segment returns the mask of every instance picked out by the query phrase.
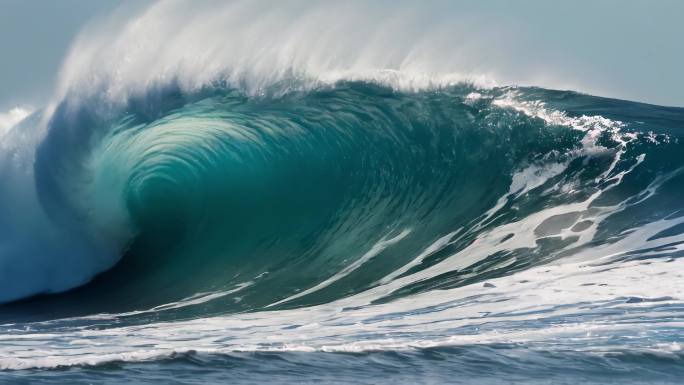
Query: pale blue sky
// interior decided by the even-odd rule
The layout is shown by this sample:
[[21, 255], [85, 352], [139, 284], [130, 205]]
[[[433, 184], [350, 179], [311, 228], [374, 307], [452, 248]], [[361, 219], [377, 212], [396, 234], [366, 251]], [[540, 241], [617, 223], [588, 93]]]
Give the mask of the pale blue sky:
[[94, 16], [105, 14], [115, 7], [118, 1], [110, 0], [89, 1], [85, 0], [50, 0], [46, 1], [32, 0], [0, 0], [0, 109], [6, 109], [19, 104], [38, 104], [45, 101], [51, 91], [62, 60], [71, 41], [82, 27]]
[[[504, 52], [496, 57], [505, 57], [505, 63], [494, 63], [498, 68], [507, 67], [509, 76], [514, 79], [517, 73], [540, 72], [540, 79], [554, 79], [546, 84], [530, 84], [569, 88], [600, 95], [667, 105], [684, 106], [684, 76], [680, 73], [684, 67], [684, 0], [576, 0], [570, 1], [526, 0], [438, 1], [438, 6], [461, 17], [465, 15], [487, 32], [487, 38]], [[0, 0], [0, 111], [13, 106], [27, 104], [39, 107], [50, 95], [62, 60], [71, 41], [81, 28], [112, 12], [120, 2], [115, 0], [61, 0], [57, 1], [25, 0]]]

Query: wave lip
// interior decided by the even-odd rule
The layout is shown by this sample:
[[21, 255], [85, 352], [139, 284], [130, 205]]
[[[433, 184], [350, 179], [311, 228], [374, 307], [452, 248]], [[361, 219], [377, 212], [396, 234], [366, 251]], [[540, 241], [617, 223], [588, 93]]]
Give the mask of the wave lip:
[[6, 112], [0, 114], [0, 138], [6, 134], [10, 129], [20, 122], [26, 118], [33, 112], [30, 108], [19, 107], [15, 107]]
[[[457, 37], [467, 35], [467, 22], [460, 24], [436, 10], [408, 4], [389, 7], [380, 3], [364, 4], [361, 12], [358, 2], [340, 3], [295, 1], [284, 6], [258, 1], [237, 1], [226, 4], [203, 4], [190, 6], [181, 2], [158, 2], [123, 23], [112, 23], [109, 29], [85, 31], [74, 43], [63, 67], [55, 100], [60, 101], [67, 97], [83, 101], [101, 98], [105, 103], [124, 104], [132, 97], [144, 95], [148, 90], [162, 88], [174, 83], [187, 93], [218, 85], [239, 89], [252, 96], [316, 88], [343, 80], [373, 82], [404, 91], [415, 91], [449, 86], [464, 82], [485, 86], [495, 86], [494, 76], [464, 58], [473, 57], [472, 47], [476, 43]], [[424, 19], [433, 19], [431, 26], [426, 28]]]

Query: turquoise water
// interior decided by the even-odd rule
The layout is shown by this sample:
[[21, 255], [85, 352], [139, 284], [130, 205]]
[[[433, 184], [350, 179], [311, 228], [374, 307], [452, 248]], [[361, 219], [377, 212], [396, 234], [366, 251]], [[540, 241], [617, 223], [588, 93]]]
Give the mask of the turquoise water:
[[0, 383], [210, 383], [214, 382], [257, 383], [325, 382], [336, 383], [677, 383], [682, 374], [684, 233], [684, 148], [684, 110], [538, 88], [500, 87], [483, 89], [466, 83], [410, 92], [369, 81], [341, 81], [330, 85], [252, 95], [225, 84], [190, 92], [174, 86], [152, 89], [120, 106], [65, 98], [52, 113], [40, 110], [4, 136], [0, 173], [8, 183], [0, 194], [0, 368]]

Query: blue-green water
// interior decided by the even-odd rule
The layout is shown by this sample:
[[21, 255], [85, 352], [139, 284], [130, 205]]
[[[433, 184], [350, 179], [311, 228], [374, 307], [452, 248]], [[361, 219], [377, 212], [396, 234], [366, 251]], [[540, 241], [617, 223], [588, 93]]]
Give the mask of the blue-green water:
[[684, 110], [536, 88], [481, 88], [464, 84], [407, 92], [374, 82], [344, 81], [325, 86], [253, 96], [224, 84], [189, 92], [173, 86], [151, 90], [117, 107], [65, 98], [51, 114], [39, 110], [3, 137], [1, 169], [5, 183], [0, 194], [0, 350], [0, 382], [7, 383], [468, 383], [678, 383], [684, 372], [683, 250]]

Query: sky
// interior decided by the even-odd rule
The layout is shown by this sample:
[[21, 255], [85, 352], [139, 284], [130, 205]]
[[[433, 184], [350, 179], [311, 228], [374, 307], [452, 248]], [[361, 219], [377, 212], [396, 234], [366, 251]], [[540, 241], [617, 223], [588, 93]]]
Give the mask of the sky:
[[0, 111], [6, 111], [18, 105], [31, 105], [43, 103], [48, 99], [53, 87], [62, 61], [73, 38], [89, 21], [96, 17], [102, 17], [116, 7], [118, 2], [113, 0], [100, 0], [94, 1], [76, 0], [43, 1], [35, 0], [0, 0]]
[[[508, 74], [503, 77], [506, 83], [514, 82], [519, 73], [523, 84], [576, 90], [597, 95], [674, 106], [684, 106], [684, 23], [684, 0], [576, 0], [565, 2], [541, 0], [455, 0], [441, 3], [447, 11], [471, 20], [473, 38], [478, 35], [478, 43], [498, 52], [485, 66], [495, 67]], [[0, 112], [5, 113], [18, 105], [38, 107], [50, 100], [61, 64], [75, 36], [85, 27], [105, 18], [121, 5], [121, 0], [66, 0], [52, 1], [30, 0], [0, 0]]]

